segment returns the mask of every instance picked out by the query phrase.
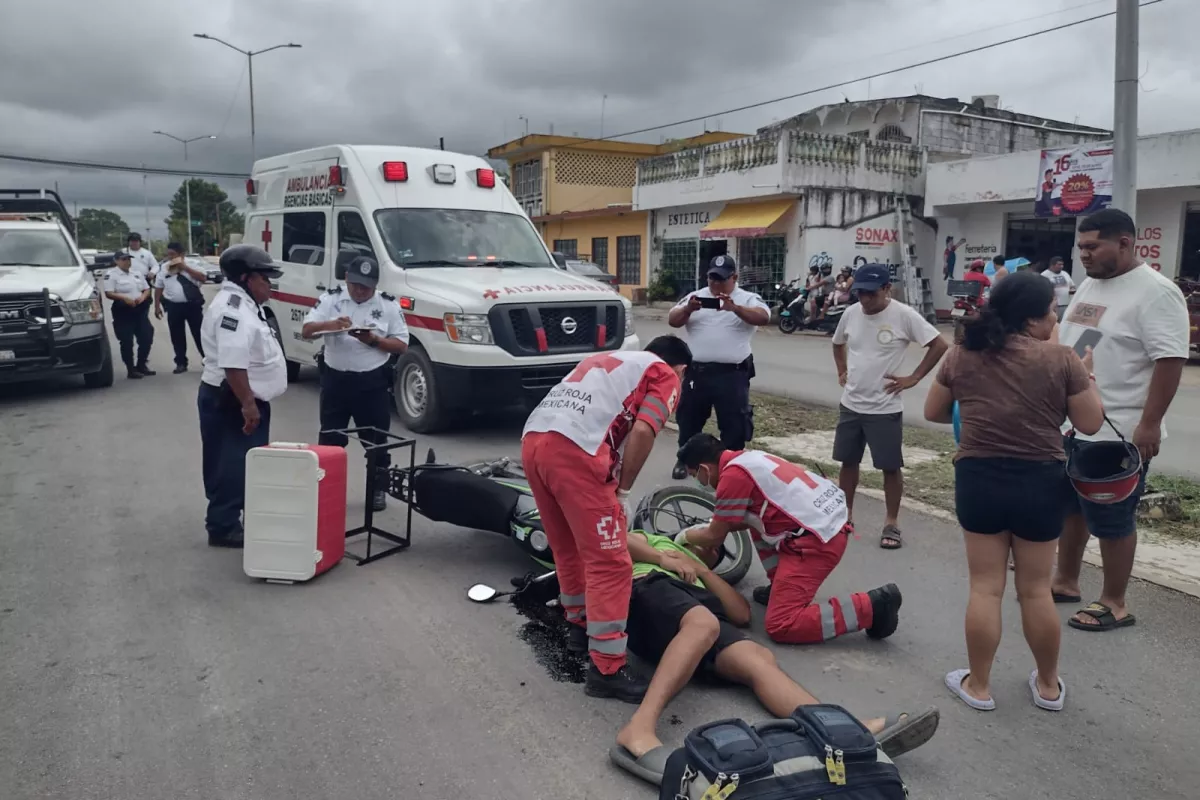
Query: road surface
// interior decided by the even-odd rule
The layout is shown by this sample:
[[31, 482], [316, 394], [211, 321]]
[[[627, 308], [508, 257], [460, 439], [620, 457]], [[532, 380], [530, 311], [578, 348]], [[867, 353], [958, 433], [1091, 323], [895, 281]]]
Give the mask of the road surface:
[[[584, 697], [580, 685], [552, 681], [517, 634], [525, 621], [504, 603], [476, 607], [465, 600], [464, 589], [479, 580], [501, 585], [531, 565], [502, 537], [416, 521], [412, 550], [362, 568], [345, 563], [308, 585], [266, 585], [243, 576], [239, 553], [206, 547], [195, 411], [197, 372], [170, 376], [166, 333], [160, 324], [152, 360], [160, 375], [96, 392], [69, 385], [0, 388], [0, 796], [17, 800], [245, 800], [447, 798], [554, 800], [649, 800], [657, 794], [608, 764], [605, 753], [632, 707]], [[1032, 665], [1020, 635], [1016, 602], [1006, 600], [1005, 634], [994, 679], [999, 710], [984, 716], [961, 705], [941, 686], [944, 672], [965, 665], [962, 624], [966, 572], [958, 532], [940, 521], [905, 515], [906, 547], [892, 554], [876, 547], [880, 505], [863, 497], [858, 515], [864, 530], [826, 590], [866, 589], [894, 579], [906, 591], [901, 628], [882, 644], [856, 636], [820, 647], [776, 647], [783, 666], [818, 696], [865, 715], [938, 703], [943, 727], [931, 744], [899, 761], [915, 797], [939, 800], [1194, 798], [1200, 774], [1192, 743], [1200, 740], [1195, 701], [1200, 653], [1195, 600], [1138, 583], [1129, 598], [1140, 624], [1111, 636], [1063, 631], [1068, 711], [1056, 715], [1034, 709], [1025, 683]], [[659, 734], [671, 745], [700, 722], [732, 716], [761, 719], [765, 714], [742, 691], [689, 688], [670, 707]], [[460, 433], [419, 439], [447, 461], [516, 453], [521, 419], [508, 417], [481, 422]], [[311, 374], [274, 404], [273, 439], [299, 441], [315, 438], [317, 390]], [[661, 442], [636, 489], [646, 491], [668, 474], [674, 441]], [[361, 497], [360, 455], [353, 450], [351, 498]], [[1098, 575], [1089, 569], [1083, 582], [1089, 599], [1098, 592]], [[765, 581], [756, 564], [742, 591]], [[382, 521], [396, 527], [401, 517], [394, 505]], [[362, 502], [354, 498], [349, 517], [357, 523]], [[761, 639], [762, 613], [756, 606], [756, 636]]]
[[[830, 339], [825, 336], [810, 334], [783, 335], [773, 328], [766, 328], [754, 338], [756, 376], [753, 386], [756, 390], [819, 405], [836, 407], [841, 395], [832, 358]], [[1186, 476], [1200, 481], [1200, 461], [1193, 455], [1200, 451], [1200, 365], [1190, 364], [1185, 370], [1183, 382], [1167, 416], [1168, 437], [1159, 456], [1152, 463], [1152, 471]], [[949, 430], [949, 427], [925, 422], [923, 408], [931, 376], [920, 385], [904, 394], [905, 418], [906, 423]], [[636, 322], [638, 335], [645, 341], [664, 333], [682, 333], [665, 324], [665, 310], [641, 311]], [[913, 346], [906, 357], [905, 368], [911, 370], [919, 364], [923, 351]]]

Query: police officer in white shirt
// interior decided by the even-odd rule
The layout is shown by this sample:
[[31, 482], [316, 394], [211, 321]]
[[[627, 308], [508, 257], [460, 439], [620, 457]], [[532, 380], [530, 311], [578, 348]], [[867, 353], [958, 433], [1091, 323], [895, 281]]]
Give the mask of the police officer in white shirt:
[[[680, 401], [676, 416], [679, 428], [679, 442], [686, 442], [703, 429], [714, 407], [723, 445], [730, 451], [741, 451], [753, 436], [753, 424], [749, 385], [754, 373], [751, 340], [757, 328], [770, 323], [770, 309], [760, 296], [737, 286], [737, 266], [732, 256], [720, 255], [711, 260], [707, 274], [708, 286], [683, 297], [667, 316], [670, 327], [685, 329], [694, 360], [684, 376]], [[678, 460], [672, 473], [676, 480], [687, 477], [686, 469]]]
[[[146, 365], [152, 334], [149, 318], [143, 311], [149, 307], [150, 288], [143, 276], [132, 268], [130, 256], [124, 252], [115, 254], [115, 265], [106, 272], [104, 280], [104, 292], [106, 297], [113, 301], [111, 312], [114, 335], [118, 338], [121, 358], [127, 369], [128, 378], [137, 379], [156, 373]], [[134, 345], [135, 339], [137, 344], [137, 360], [134, 359]]]
[[[409, 335], [403, 312], [396, 297], [376, 291], [381, 269], [374, 259], [361, 255], [346, 266], [345, 284], [326, 292], [305, 318], [301, 334], [307, 338], [324, 335], [324, 349], [321, 379], [319, 445], [345, 446], [349, 441], [346, 435], [331, 432], [347, 429], [352, 418], [356, 427], [374, 428], [384, 431], [390, 430], [392, 369], [393, 358], [406, 352]], [[379, 511], [386, 507], [387, 470], [390, 465], [390, 454], [384, 450], [378, 455], [377, 466], [382, 474], [375, 476], [373, 502], [374, 510]], [[367, 442], [387, 443], [387, 436], [364, 432], [360, 435]]]
[[205, 356], [198, 401], [203, 456], [202, 472], [208, 504], [206, 523], [210, 547], [241, 547], [243, 542], [242, 514], [244, 507], [245, 461], [248, 450], [268, 444], [271, 410], [270, 402], [287, 389], [287, 371], [282, 349], [261, 307], [270, 297], [270, 281], [282, 275], [266, 251], [251, 245], [238, 245], [225, 250], [219, 262], [226, 279], [205, 313], [201, 333]]
[[[150, 287], [154, 288], [158, 270], [158, 261], [150, 251], [142, 246], [142, 239], [139, 233], [133, 232], [127, 238], [127, 246], [126, 251], [131, 257], [131, 269], [135, 272], [139, 273]], [[145, 320], [145, 330], [148, 331], [149, 341], [147, 345], [147, 357], [154, 338], [154, 329], [149, 320], [151, 304], [147, 303], [138, 307]], [[139, 362], [145, 367], [145, 358]]]
[[204, 302], [200, 287], [206, 280], [206, 274], [186, 263], [183, 246], [172, 241], [167, 248], [167, 260], [160, 269], [154, 284], [155, 288], [154, 299], [156, 319], [162, 319], [165, 306], [169, 333], [175, 357], [174, 375], [186, 372], [188, 368], [187, 345], [187, 332], [190, 328], [193, 340], [202, 360], [204, 355], [201, 336]]

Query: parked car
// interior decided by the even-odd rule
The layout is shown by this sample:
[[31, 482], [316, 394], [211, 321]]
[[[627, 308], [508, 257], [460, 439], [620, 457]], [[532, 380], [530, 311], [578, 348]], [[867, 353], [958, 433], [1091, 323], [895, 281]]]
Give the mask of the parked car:
[[615, 292], [619, 291], [617, 277], [609, 273], [603, 268], [592, 262], [568, 258], [565, 254], [556, 251], [553, 254], [556, 265], [561, 269], [574, 275], [591, 279], [606, 285]]

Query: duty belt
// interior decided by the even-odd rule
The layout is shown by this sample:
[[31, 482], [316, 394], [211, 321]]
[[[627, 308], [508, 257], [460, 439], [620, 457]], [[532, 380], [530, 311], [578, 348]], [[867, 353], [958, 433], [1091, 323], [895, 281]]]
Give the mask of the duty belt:
[[689, 368], [697, 373], [712, 373], [742, 371], [751, 371], [753, 362], [752, 356], [739, 363], [703, 362], [692, 362]]

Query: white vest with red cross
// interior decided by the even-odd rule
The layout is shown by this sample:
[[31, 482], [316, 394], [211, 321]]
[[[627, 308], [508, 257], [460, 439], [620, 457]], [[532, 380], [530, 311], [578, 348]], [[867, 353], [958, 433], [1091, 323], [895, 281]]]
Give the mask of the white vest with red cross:
[[[810, 533], [827, 543], [844, 530], [849, 518], [849, 511], [844, 492], [837, 485], [825, 478], [811, 473], [800, 466], [758, 450], [749, 450], [732, 459], [727, 465], [741, 467], [750, 475], [768, 502], [795, 522], [799, 533]], [[762, 540], [773, 548], [787, 536], [788, 532], [771, 536], [760, 530]], [[764, 509], [750, 509], [749, 513], [761, 519]]]
[[647, 351], [618, 351], [594, 355], [582, 361], [571, 373], [549, 392], [528, 418], [522, 436], [537, 432], [556, 432], [569, 439], [590, 455], [596, 455], [606, 440], [614, 422], [621, 416], [627, 417], [626, 430], [639, 410], [628, 402], [650, 366], [662, 359]]

